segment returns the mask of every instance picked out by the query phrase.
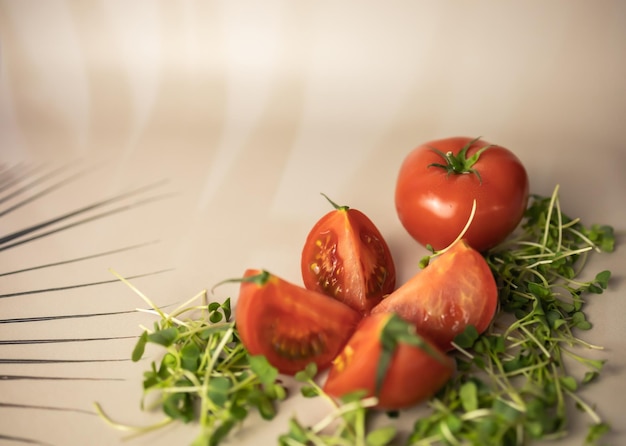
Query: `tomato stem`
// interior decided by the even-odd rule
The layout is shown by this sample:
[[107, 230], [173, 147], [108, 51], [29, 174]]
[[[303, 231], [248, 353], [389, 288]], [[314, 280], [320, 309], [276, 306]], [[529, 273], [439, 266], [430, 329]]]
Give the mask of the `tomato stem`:
[[349, 207], [344, 205], [344, 206], [339, 205], [337, 204], [329, 198], [326, 194], [322, 193], [321, 194], [322, 196], [328, 200], [328, 201], [336, 210], [341, 211], [348, 211], [349, 209]]
[[253, 283], [261, 286], [265, 285], [268, 281], [271, 275], [271, 273], [265, 270], [261, 270], [261, 272], [257, 274], [251, 276], [236, 278], [226, 279], [221, 281], [214, 285], [211, 289], [212, 294], [216, 288], [224, 284], [229, 283]]
[[482, 179], [480, 173], [472, 167], [478, 160], [484, 151], [493, 146], [491, 145], [484, 146], [480, 149], [469, 158], [467, 156], [467, 150], [481, 138], [477, 137], [466, 144], [456, 155], [451, 151], [445, 153], [434, 147], [429, 147], [444, 159], [445, 163], [432, 163], [427, 166], [430, 167], [435, 167], [444, 169], [447, 173], [447, 175], [453, 174], [457, 175], [470, 173], [476, 175], [480, 183], [482, 183]]

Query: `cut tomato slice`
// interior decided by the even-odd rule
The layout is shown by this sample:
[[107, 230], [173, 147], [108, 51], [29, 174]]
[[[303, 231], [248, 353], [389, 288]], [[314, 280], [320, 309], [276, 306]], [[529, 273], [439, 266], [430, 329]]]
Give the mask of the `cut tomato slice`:
[[391, 293], [395, 287], [396, 273], [390, 250], [383, 236], [371, 220], [361, 211], [344, 206], [338, 206], [329, 199], [335, 209], [324, 215], [314, 226], [308, 234], [301, 256], [301, 267], [304, 286], [335, 298], [363, 314], [367, 314], [387, 294]]
[[304, 369], [311, 361], [321, 370], [328, 367], [352, 334], [361, 319], [361, 315], [346, 305], [328, 296], [291, 283], [266, 271], [251, 269], [246, 271], [240, 285], [240, 291], [235, 311], [235, 322], [242, 342], [251, 355], [264, 355], [272, 365], [285, 374], [293, 374]]
[[450, 350], [455, 337], [469, 325], [473, 325], [479, 333], [483, 332], [489, 325], [495, 314], [498, 298], [495, 279], [484, 257], [462, 240], [456, 243], [386, 298], [373, 309], [372, 313], [392, 312], [415, 324], [417, 331], [437, 344], [445, 350]]
[[[339, 398], [358, 391], [364, 391], [367, 396], [377, 396], [379, 409], [396, 410], [415, 405], [432, 396], [448, 381], [454, 370], [454, 361], [425, 338], [416, 336], [413, 325], [390, 313], [381, 313], [368, 316], [363, 320], [338, 357], [333, 362], [323, 389], [329, 395]], [[390, 345], [394, 346], [392, 350], [388, 350]]]

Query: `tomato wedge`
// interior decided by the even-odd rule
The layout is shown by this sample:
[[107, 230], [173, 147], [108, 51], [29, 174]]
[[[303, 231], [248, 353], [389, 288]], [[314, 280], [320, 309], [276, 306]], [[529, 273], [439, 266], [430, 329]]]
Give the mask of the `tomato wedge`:
[[251, 355], [264, 355], [271, 364], [284, 374], [293, 374], [305, 368], [307, 364], [314, 362], [320, 370], [328, 367], [352, 334], [362, 317], [358, 312], [330, 297], [294, 284], [264, 270], [250, 269], [245, 272], [240, 285], [240, 291], [235, 311], [235, 322], [242, 342]]
[[377, 396], [379, 409], [396, 410], [412, 406], [432, 396], [448, 381], [454, 370], [454, 361], [427, 340], [416, 335], [413, 326], [396, 315], [389, 313], [381, 313], [365, 317], [338, 357], [333, 362], [323, 389], [330, 396], [338, 398], [357, 391], [365, 391], [366, 396]]
[[335, 209], [324, 215], [309, 232], [302, 251], [301, 266], [303, 281], [305, 287], [331, 296], [363, 314], [367, 314], [383, 297], [395, 288], [396, 275], [394, 262], [389, 247], [380, 232], [371, 220], [361, 211], [344, 206], [338, 206], [324, 195]]
[[452, 349], [451, 341], [469, 325], [475, 326], [479, 333], [484, 331], [489, 325], [495, 313], [498, 301], [496, 282], [486, 261], [480, 253], [469, 246], [465, 241], [461, 240], [457, 242], [385, 299], [373, 309], [372, 313], [394, 312], [415, 325], [418, 332], [439, 345], [443, 350]]

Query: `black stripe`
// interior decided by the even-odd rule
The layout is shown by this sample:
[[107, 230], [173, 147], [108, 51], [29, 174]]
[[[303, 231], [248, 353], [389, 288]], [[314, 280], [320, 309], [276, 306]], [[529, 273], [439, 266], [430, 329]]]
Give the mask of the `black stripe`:
[[130, 358], [108, 359], [41, 359], [31, 358], [27, 359], [5, 358], [0, 358], [0, 364], [40, 364], [63, 363], [90, 363], [113, 362], [121, 362], [130, 361]]
[[10, 441], [27, 444], [35, 444], [43, 446], [53, 446], [49, 443], [46, 443], [36, 440], [28, 438], [22, 437], [12, 436], [10, 435], [0, 434], [0, 440], [5, 440]]
[[56, 320], [62, 319], [85, 318], [116, 315], [134, 313], [138, 310], [125, 310], [127, 311], [109, 312], [96, 313], [78, 314], [61, 315], [53, 316], [46, 316], [26, 317], [22, 318], [0, 319], [0, 324], [22, 323], [31, 322], [36, 322]]
[[[138, 194], [147, 191], [152, 190], [164, 182], [161, 181], [147, 186], [145, 186], [105, 199], [53, 218], [4, 236], [0, 238], [0, 245], [7, 243], [15, 239], [38, 230], [87, 212]], [[131, 206], [127, 205], [120, 209], [126, 209]]]
[[59, 343], [78, 342], [101, 341], [105, 341], [136, 338], [139, 336], [118, 336], [116, 337], [105, 337], [83, 338], [67, 338], [45, 339], [33, 339], [11, 340], [0, 340], [0, 345], [21, 345], [36, 344]]
[[[91, 282], [84, 283], [65, 286], [31, 290], [11, 293], [4, 294], [0, 294], [0, 299], [26, 295], [39, 294], [49, 292], [64, 291], [72, 289], [94, 286], [119, 282], [119, 279], [110, 279], [110, 280]], [[134, 279], [154, 275], [174, 270], [171, 268], [157, 271], [128, 277], [127, 279]]]
[[15, 274], [41, 269], [63, 265], [110, 255], [135, 249], [160, 242], [157, 240], [153, 240], [153, 241], [141, 243], [112, 250], [93, 254], [85, 256], [67, 260], [30, 267], [3, 273], [0, 273], [0, 277]]
[[91, 415], [97, 415], [96, 411], [91, 411], [83, 409], [73, 408], [54, 406], [32, 405], [13, 403], [8, 403], [0, 402], [0, 408], [11, 408], [28, 409], [45, 410], [60, 411], [81, 413]]
[[[24, 205], [48, 194], [58, 188], [66, 184], [87, 173], [87, 168], [82, 171], [75, 174], [67, 178], [52, 184], [45, 189], [27, 198], [0, 212], [0, 217]], [[0, 198], [0, 204], [24, 193], [33, 188], [38, 184], [63, 172], [69, 168], [69, 165], [64, 165], [38, 177], [26, 184], [6, 195]], [[21, 177], [24, 179], [27, 177]]]
[[105, 378], [83, 377], [73, 377], [51, 376], [18, 375], [0, 375], [0, 381], [9, 381], [28, 380], [32, 380], [36, 381], [40, 380], [45, 381], [49, 380], [54, 381], [126, 381], [122, 378]]

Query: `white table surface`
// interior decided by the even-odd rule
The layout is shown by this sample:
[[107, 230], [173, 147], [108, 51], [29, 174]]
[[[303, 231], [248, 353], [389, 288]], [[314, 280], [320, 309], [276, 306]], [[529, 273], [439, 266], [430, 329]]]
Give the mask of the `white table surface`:
[[[612, 269], [614, 276], [606, 293], [593, 298], [588, 308], [594, 327], [583, 338], [605, 347], [606, 370], [584, 394], [615, 428], [607, 443], [626, 444], [622, 398], [626, 393], [624, 249], [626, 169], [626, 2], [488, 2], [226, 2], [18, 1], [0, 0], [0, 164], [18, 183], [0, 192], [0, 237], [112, 197], [119, 199], [30, 234], [62, 229], [26, 242], [27, 235], [1, 247], [0, 273], [86, 257], [74, 262], [0, 276], [0, 319], [120, 312], [109, 316], [0, 324], [0, 358], [54, 361], [34, 364], [0, 364], [0, 375], [96, 379], [6, 379], [0, 382], [0, 434], [56, 445], [120, 445], [122, 436], [91, 413], [96, 400], [118, 421], [144, 425], [161, 417], [140, 411], [141, 379], [147, 364], [128, 361], [140, 324], [151, 324], [151, 316], [130, 312], [144, 303], [109, 272], [110, 268], [125, 276], [145, 275], [132, 282], [159, 305], [181, 302], [222, 279], [240, 276], [246, 268], [265, 268], [298, 283], [300, 250], [310, 227], [329, 208], [320, 191], [369, 215], [390, 243], [401, 283], [412, 275], [424, 251], [402, 230], [393, 207], [395, 175], [404, 156], [417, 144], [447, 136], [479, 136], [515, 151], [528, 170], [532, 192], [547, 195], [559, 184], [563, 211], [586, 222], [610, 224], [617, 230], [617, 252], [595, 256], [588, 270]], [[325, 413], [324, 403], [292, 397], [285, 404], [271, 424], [248, 423], [231, 444], [273, 444], [293, 414], [312, 422]], [[193, 426], [178, 426], [131, 441], [126, 444], [186, 444], [197, 433]], [[588, 419], [574, 415], [571, 436], [558, 444], [579, 445]], [[115, 338], [89, 341], [6, 345], [5, 340]], [[236, 285], [220, 287], [219, 298], [236, 295]], [[70, 359], [96, 362], [53, 362]], [[409, 427], [410, 414], [400, 419]]]

